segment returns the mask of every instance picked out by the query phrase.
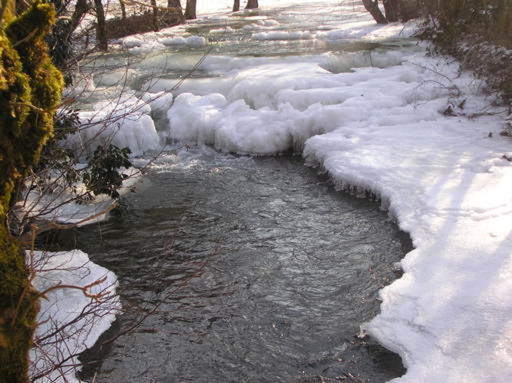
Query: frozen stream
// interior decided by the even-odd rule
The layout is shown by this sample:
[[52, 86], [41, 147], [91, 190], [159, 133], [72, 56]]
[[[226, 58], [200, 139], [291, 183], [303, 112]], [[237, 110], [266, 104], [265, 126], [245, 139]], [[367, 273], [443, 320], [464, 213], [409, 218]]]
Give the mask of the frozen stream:
[[[300, 382], [336, 381], [342, 378], [349, 381], [383, 382], [404, 373], [399, 358], [367, 339], [358, 339], [359, 324], [376, 316], [379, 306], [377, 291], [397, 276], [392, 267], [410, 247], [405, 237], [375, 204], [336, 192], [326, 178], [305, 167], [299, 158], [241, 158], [219, 154], [211, 150], [182, 150], [169, 151], [161, 156], [139, 192], [130, 196], [126, 212], [101, 225], [80, 230], [77, 239], [80, 246], [96, 262], [115, 272], [120, 280], [119, 292], [127, 312], [106, 336], [116, 335], [120, 325], [136, 317], [137, 310], [160, 300], [165, 300], [158, 312], [146, 320], [139, 332], [118, 339], [110, 348], [92, 350], [86, 358], [101, 361], [86, 372], [89, 378], [96, 372], [96, 382]], [[185, 288], [166, 297], [175, 286], [195, 274]]]

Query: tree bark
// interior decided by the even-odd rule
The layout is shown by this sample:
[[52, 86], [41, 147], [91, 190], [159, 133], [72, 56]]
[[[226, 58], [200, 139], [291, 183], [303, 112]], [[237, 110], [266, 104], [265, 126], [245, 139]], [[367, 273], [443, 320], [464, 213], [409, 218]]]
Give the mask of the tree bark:
[[125, 20], [127, 16], [126, 11], [126, 6], [124, 0], [119, 0], [119, 2], [121, 10], [122, 15], [122, 19]]
[[248, 0], [247, 4], [246, 9], [255, 9], [259, 7], [258, 4], [258, 0]]
[[184, 22], [185, 18], [183, 12], [183, 11], [180, 0], [168, 0], [167, 5], [167, 7], [172, 9], [171, 12], [175, 12], [180, 20], [180, 22]]
[[187, 0], [185, 14], [185, 18], [188, 20], [197, 18], [196, 17], [196, 0]]
[[386, 18], [388, 22], [395, 22], [399, 21], [400, 17], [399, 18], [400, 12], [400, 0], [383, 0], [383, 4], [385, 12], [385, 18]]
[[103, 51], [108, 51], [108, 44], [106, 30], [105, 14], [102, 2], [102, 0], [94, 0], [95, 7], [96, 11], [97, 22], [96, 29], [96, 44], [97, 48]]
[[182, 8], [180, 0], [168, 0], [167, 4], [168, 8], [175, 8], [181, 10]]
[[150, 0], [150, 2], [152, 6], [152, 24], [154, 32], [159, 31], [158, 13], [158, 9], [157, 5], [156, 0]]
[[382, 24], [386, 24], [387, 20], [384, 16], [379, 8], [378, 4], [378, 0], [362, 0], [364, 6], [366, 10], [370, 13], [377, 23]]
[[233, 12], [238, 12], [240, 9], [240, 0], [234, 0], [233, 8]]
[[406, 21], [419, 17], [420, 9], [420, 5], [418, 0], [399, 0], [400, 10], [400, 17], [401, 21]]

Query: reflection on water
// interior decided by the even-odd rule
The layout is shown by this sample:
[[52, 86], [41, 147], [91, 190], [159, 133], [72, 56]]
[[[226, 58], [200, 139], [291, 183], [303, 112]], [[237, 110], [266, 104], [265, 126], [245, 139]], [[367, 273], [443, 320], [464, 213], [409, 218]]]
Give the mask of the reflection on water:
[[253, 158], [228, 156], [205, 149], [168, 151], [157, 160], [139, 192], [128, 197], [126, 212], [98, 226], [80, 229], [77, 239], [80, 247], [90, 254], [92, 260], [112, 270], [120, 277], [120, 292], [126, 312], [106, 337], [111, 337], [143, 308], [164, 299], [158, 311], [146, 320], [141, 329], [114, 342], [110, 347], [93, 349], [84, 360], [101, 360], [84, 370], [86, 378], [96, 374], [96, 382], [315, 382], [335, 380], [382, 382], [403, 373], [399, 358], [367, 340], [358, 340], [359, 324], [373, 317], [378, 311], [377, 291], [396, 277], [392, 267], [404, 254], [404, 243], [398, 230], [374, 204], [335, 192], [327, 180], [305, 167], [299, 158]]

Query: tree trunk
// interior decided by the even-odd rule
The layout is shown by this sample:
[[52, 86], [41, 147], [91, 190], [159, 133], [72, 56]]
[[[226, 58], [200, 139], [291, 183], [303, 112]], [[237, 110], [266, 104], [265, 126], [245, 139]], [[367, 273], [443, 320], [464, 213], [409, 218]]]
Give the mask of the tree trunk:
[[152, 23], [153, 29], [155, 32], [159, 31], [158, 13], [158, 9], [157, 5], [156, 0], [150, 0], [150, 2], [152, 6]]
[[401, 21], [406, 21], [419, 17], [420, 9], [420, 5], [418, 0], [401, 0], [399, 1], [400, 9], [400, 13], [399, 11]]
[[378, 0], [362, 0], [364, 6], [366, 10], [370, 13], [377, 23], [382, 24], [386, 24], [387, 20], [382, 13], [378, 6]]
[[246, 9], [255, 9], [259, 7], [258, 4], [258, 0], [248, 0], [247, 4]]
[[197, 18], [196, 17], [196, 0], [187, 0], [185, 14], [185, 18], [188, 20]]
[[181, 10], [182, 8], [180, 0], [168, 0], [168, 8], [176, 8]]
[[95, 7], [96, 11], [97, 22], [96, 29], [96, 42], [97, 48], [103, 51], [108, 51], [108, 46], [106, 29], [105, 14], [102, 2], [102, 0], [94, 0]]
[[388, 22], [395, 22], [399, 21], [400, 7], [400, 0], [383, 0], [383, 4], [385, 12], [385, 18], [386, 18]]
[[45, 41], [46, 35], [56, 20], [56, 14], [52, 5], [39, 2], [33, 4], [25, 13], [15, 18], [13, 13], [15, 0], [2, 0], [3, 10], [7, 10], [7, 14], [1, 14], [11, 21], [7, 26], [5, 22], [0, 23], [0, 111], [0, 195], [0, 382], [19, 383], [28, 383], [29, 351], [32, 346], [38, 308], [38, 295], [32, 286], [25, 261], [25, 254], [17, 239], [12, 236], [8, 226], [8, 213], [14, 190], [14, 185], [25, 177], [38, 159], [44, 143], [53, 134], [53, 119], [54, 111], [60, 103], [60, 97], [64, 82], [60, 73], [52, 64]]
[[89, 7], [87, 3], [87, 0], [77, 0], [74, 11], [71, 17], [70, 29], [69, 33], [71, 38], [71, 35], [76, 29], [79, 25], [83, 18], [86, 14], [89, 9]]
[[119, 2], [121, 10], [122, 15], [122, 19], [125, 20], [127, 16], [126, 11], [126, 6], [124, 0], [119, 0]]
[[240, 9], [240, 0], [234, 0], [233, 8], [233, 12], [238, 12]]

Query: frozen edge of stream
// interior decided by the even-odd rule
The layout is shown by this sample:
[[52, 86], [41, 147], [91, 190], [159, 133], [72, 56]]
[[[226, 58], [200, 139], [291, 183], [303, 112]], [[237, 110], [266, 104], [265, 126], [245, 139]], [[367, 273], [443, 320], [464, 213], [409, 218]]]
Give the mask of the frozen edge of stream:
[[496, 117], [485, 117], [480, 119], [448, 118], [445, 124], [410, 123], [402, 126], [373, 126], [360, 131], [343, 126], [329, 133], [313, 137], [306, 141], [303, 155], [310, 165], [318, 164], [327, 171], [340, 189], [354, 188], [375, 193], [382, 201], [382, 205], [398, 222], [401, 229], [410, 234], [415, 248], [405, 256], [401, 263], [405, 275], [380, 291], [382, 300], [381, 314], [361, 327], [387, 348], [401, 356], [408, 373], [392, 382], [508, 382], [512, 377], [512, 305], [508, 297], [512, 287], [512, 234], [508, 226], [512, 219], [512, 203], [507, 191], [512, 183], [511, 162], [507, 159], [510, 154], [510, 140], [499, 136], [503, 121]]

